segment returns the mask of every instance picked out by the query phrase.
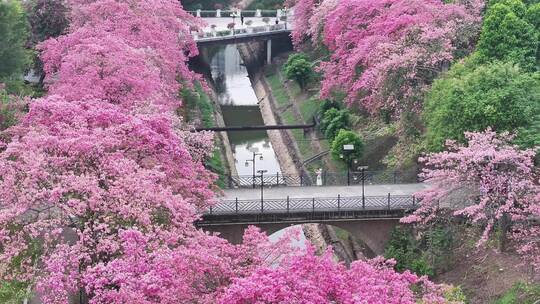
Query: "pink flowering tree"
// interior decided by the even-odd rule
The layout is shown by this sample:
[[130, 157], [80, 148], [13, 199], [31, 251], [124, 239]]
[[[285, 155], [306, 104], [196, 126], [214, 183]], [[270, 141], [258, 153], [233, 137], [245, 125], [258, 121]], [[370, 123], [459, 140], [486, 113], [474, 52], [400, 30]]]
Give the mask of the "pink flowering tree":
[[[184, 236], [182, 247], [154, 246], [150, 236], [138, 229], [125, 230], [119, 234], [122, 256], [107, 263], [97, 264], [87, 270], [82, 278], [85, 286], [92, 299], [92, 303], [149, 303], [172, 304], [178, 303], [179, 299], [186, 302], [203, 303], [215, 303], [216, 298], [223, 294], [234, 278], [245, 277], [259, 267], [268, 267], [282, 257], [297, 250], [289, 246], [291, 240], [288, 236], [275, 243], [271, 243], [265, 234], [260, 233], [258, 229], [251, 227], [246, 230], [243, 244], [235, 246], [216, 236], [209, 236], [199, 231], [194, 231], [188, 236]], [[110, 288], [115, 286], [120, 288]]]
[[[91, 275], [101, 271], [114, 271], [115, 275], [127, 277], [130, 273], [120, 271], [122, 263], [143, 253], [130, 247], [135, 242], [147, 251], [149, 256], [141, 256], [133, 266], [148, 267], [156, 262], [172, 261], [175, 256], [189, 256], [189, 251], [209, 252], [220, 265], [235, 269], [235, 276], [250, 264], [253, 254], [247, 259], [235, 251], [243, 250], [195, 229], [193, 223], [214, 201], [211, 187], [215, 176], [205, 170], [202, 161], [204, 155], [195, 144], [206, 147], [211, 144], [206, 134], [198, 140], [179, 130], [180, 122], [173, 111], [182, 104], [175, 97], [181, 86], [189, 86], [199, 77], [187, 68], [187, 59], [198, 52], [188, 30], [198, 22], [182, 10], [178, 1], [70, 1], [71, 26], [67, 35], [46, 41], [40, 47], [47, 77], [49, 96], [32, 101], [29, 112], [18, 125], [3, 133], [0, 149], [0, 279], [22, 281], [32, 284], [46, 303], [66, 303], [69, 295], [83, 289], [93, 303], [123, 302], [121, 297], [109, 296], [111, 290], [122, 291], [131, 289], [129, 280]], [[148, 286], [144, 293], [146, 302], [163, 303]], [[197, 285], [190, 276], [174, 287]], [[220, 283], [212, 285], [215, 291], [228, 280], [215, 278]], [[223, 271], [223, 279], [232, 273]]]
[[393, 269], [394, 262], [377, 259], [369, 261], [354, 261], [348, 270], [344, 265], [333, 261], [332, 252], [328, 251], [321, 256], [316, 256], [311, 246], [306, 253], [288, 258], [279, 268], [267, 267], [260, 267], [248, 277], [236, 279], [220, 299], [218, 303], [229, 304], [254, 303], [367, 303], [376, 304], [407, 303], [412, 304], [421, 299], [426, 303], [445, 303], [438, 288], [424, 278], [420, 278], [408, 271], [400, 274]]
[[530, 224], [540, 215], [540, 188], [538, 184], [538, 177], [533, 161], [535, 150], [521, 150], [509, 143], [513, 137], [507, 134], [497, 134], [489, 129], [480, 133], [465, 133], [467, 145], [459, 145], [453, 141], [448, 141], [447, 145], [448, 151], [431, 154], [419, 160], [426, 166], [421, 176], [431, 187], [416, 194], [422, 205], [411, 215], [400, 220], [404, 223], [426, 224], [436, 219], [442, 209], [450, 209], [455, 216], [462, 216], [485, 227], [478, 245], [483, 245], [497, 228], [501, 234], [500, 245], [503, 250], [509, 235], [516, 243], [520, 252], [529, 256], [539, 270], [539, 262], [540, 229]]
[[471, 50], [472, 42], [479, 32], [481, 1], [468, 2], [464, 5], [452, 4], [444, 4], [438, 0], [423, 1], [387, 0], [383, 1], [353, 0], [331, 1], [297, 0], [295, 8], [295, 29], [292, 37], [297, 46], [308, 37], [315, 42], [322, 39], [325, 47], [331, 52], [329, 60], [321, 64], [320, 69], [323, 73], [322, 96], [326, 98], [336, 90], [346, 92], [346, 101], [350, 104], [358, 104], [374, 114], [384, 110], [398, 114], [404, 110], [418, 111], [421, 107], [422, 96], [433, 79], [458, 55], [462, 55]]
[[294, 8], [294, 16], [293, 21], [294, 25], [294, 29], [292, 32], [292, 40], [295, 47], [297, 48], [301, 47], [304, 42], [308, 39], [312, 38], [309, 34], [310, 23], [309, 22], [311, 16], [313, 16], [318, 5], [320, 4], [321, 0], [287, 0], [285, 4]]
[[[242, 245], [234, 245], [196, 228], [194, 223], [215, 200], [212, 188], [215, 176], [204, 169], [202, 162], [212, 146], [208, 134], [197, 135], [181, 130], [182, 123], [174, 112], [182, 103], [176, 97], [181, 88], [190, 87], [199, 77], [187, 68], [187, 59], [198, 52], [189, 32], [199, 22], [184, 11], [177, 0], [69, 0], [71, 25], [67, 34], [40, 44], [49, 95], [32, 101], [28, 112], [17, 125], [5, 130], [0, 139], [0, 280], [28, 283], [47, 304], [67, 303], [70, 296], [82, 292], [92, 304], [119, 303], [178, 303], [179, 299], [191, 303], [213, 303], [224, 294], [234, 280], [257, 280], [257, 269], [262, 272], [283, 263], [282, 273], [292, 264], [287, 257], [297, 255], [289, 245], [290, 237], [273, 244], [255, 228], [247, 229]], [[383, 280], [364, 286], [345, 285], [349, 288], [376, 291], [385, 282], [389, 291], [411, 298], [409, 286], [420, 281], [409, 274], [398, 276], [388, 267], [370, 265], [365, 273], [377, 272]], [[329, 280], [341, 280], [344, 270], [342, 266], [334, 266], [336, 270], [329, 274]]]

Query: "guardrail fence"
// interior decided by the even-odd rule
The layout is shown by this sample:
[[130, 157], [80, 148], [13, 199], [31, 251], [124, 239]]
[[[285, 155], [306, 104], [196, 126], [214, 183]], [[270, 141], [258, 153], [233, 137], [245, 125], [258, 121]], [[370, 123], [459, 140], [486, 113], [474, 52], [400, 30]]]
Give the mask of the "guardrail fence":
[[390, 194], [383, 196], [367, 196], [343, 197], [339, 195], [337, 197], [315, 198], [298, 198], [272, 199], [259, 200], [255, 199], [247, 200], [225, 200], [210, 208], [206, 213], [210, 215], [258, 214], [269, 213], [288, 213], [311, 212], [329, 212], [373, 210], [392, 210], [415, 209], [418, 205], [415, 197], [411, 195], [392, 195]]

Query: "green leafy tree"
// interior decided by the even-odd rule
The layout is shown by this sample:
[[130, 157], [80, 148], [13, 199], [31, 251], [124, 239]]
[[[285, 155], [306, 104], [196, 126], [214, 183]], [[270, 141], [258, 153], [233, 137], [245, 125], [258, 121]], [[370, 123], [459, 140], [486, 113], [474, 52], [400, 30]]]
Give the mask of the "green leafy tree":
[[[335, 138], [332, 143], [331, 152], [333, 158], [337, 160], [341, 160], [349, 164], [352, 160], [362, 158], [364, 154], [364, 143], [358, 134], [352, 131], [341, 129]], [[353, 145], [354, 150], [350, 151], [344, 151], [343, 146], [345, 145]]]
[[522, 67], [528, 70], [535, 70], [537, 66], [537, 59], [539, 39], [540, 34], [537, 28], [538, 20], [536, 20], [538, 8], [534, 5], [529, 8], [520, 0], [502, 0], [492, 2], [487, 11], [477, 48], [476, 55], [480, 63], [489, 62], [493, 60], [511, 61], [517, 63]]
[[326, 112], [331, 109], [334, 108], [338, 110], [340, 110], [342, 107], [341, 103], [337, 101], [328, 99], [325, 99], [319, 103], [318, 112], [321, 117], [323, 117]]
[[350, 125], [350, 115], [348, 109], [339, 110], [335, 108], [332, 108], [325, 112], [322, 120], [320, 124], [320, 129], [331, 142], [336, 136], [338, 132], [342, 129], [349, 129]]
[[284, 67], [284, 71], [287, 78], [296, 81], [302, 89], [305, 89], [309, 81], [312, 77], [314, 72], [313, 71], [312, 64], [309, 59], [306, 55], [301, 53], [299, 53], [290, 55], [287, 62]]
[[7, 82], [12, 79], [19, 79], [22, 75], [26, 66], [29, 62], [30, 56], [29, 52], [25, 47], [28, 37], [28, 27], [25, 13], [20, 1], [11, 0], [0, 1], [0, 82]]
[[[468, 63], [454, 65], [448, 74], [434, 82], [426, 101], [424, 117], [427, 128], [426, 137], [428, 148], [434, 152], [442, 149], [445, 139], [452, 139], [464, 141], [464, 131], [482, 131], [489, 127], [497, 131], [514, 131], [521, 128], [526, 130], [534, 127], [535, 117], [539, 113], [540, 99], [540, 78], [538, 74], [526, 73], [515, 64], [495, 62], [489, 65], [472, 66]], [[521, 140], [528, 141], [535, 141], [531, 136], [540, 137], [539, 135], [522, 133]]]

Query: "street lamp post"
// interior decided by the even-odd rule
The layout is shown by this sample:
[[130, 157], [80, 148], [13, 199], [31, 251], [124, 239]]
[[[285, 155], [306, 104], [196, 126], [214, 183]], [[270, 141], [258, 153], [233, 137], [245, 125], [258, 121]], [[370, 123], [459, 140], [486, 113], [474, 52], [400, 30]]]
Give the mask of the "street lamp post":
[[[343, 159], [347, 162], [347, 185], [350, 186], [350, 171], [352, 160], [353, 162], [352, 158], [348, 157], [354, 150], [354, 145], [350, 144], [345, 144], [347, 145], [343, 145], [343, 152], [348, 154], [342, 154], [341, 157]], [[356, 163], [357, 161], [355, 158], [354, 162]]]
[[245, 166], [247, 167], [249, 166], [249, 162], [252, 162], [253, 168], [252, 180], [253, 184], [253, 188], [255, 188], [256, 184], [255, 182], [256, 176], [256, 156], [260, 156], [259, 159], [259, 160], [263, 161], [263, 157], [262, 153], [257, 153], [253, 151], [253, 155], [252, 159], [249, 159], [245, 161]]
[[259, 170], [256, 172], [260, 174], [261, 182], [261, 213], [263, 212], [264, 208], [263, 203], [264, 205], [264, 173], [269, 172], [266, 170]]
[[369, 169], [368, 168], [368, 166], [360, 166], [359, 169], [361, 170], [362, 186], [362, 206], [364, 210], [365, 208], [365, 170]]

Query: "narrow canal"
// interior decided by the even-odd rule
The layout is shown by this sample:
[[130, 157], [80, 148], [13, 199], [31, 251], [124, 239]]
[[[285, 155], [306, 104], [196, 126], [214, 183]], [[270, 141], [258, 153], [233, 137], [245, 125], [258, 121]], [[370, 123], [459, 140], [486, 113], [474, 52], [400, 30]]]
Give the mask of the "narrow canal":
[[[236, 45], [221, 46], [211, 59], [211, 71], [226, 126], [243, 126], [264, 125], [256, 96], [251, 85], [247, 70], [237, 49]], [[282, 173], [266, 131], [245, 131], [243, 132], [229, 132], [228, 136], [234, 155], [236, 168], [239, 175], [252, 175], [254, 171], [252, 162], [246, 160], [253, 160], [253, 152], [262, 154], [262, 161], [260, 154], [255, 157], [255, 173], [259, 170], [267, 170], [267, 174]]]
[[[236, 45], [227, 45], [219, 47], [212, 57], [210, 65], [218, 99], [226, 126], [245, 126], [264, 125], [257, 98], [254, 91], [247, 71]], [[253, 175], [253, 162], [246, 160], [253, 160], [253, 152], [262, 154], [262, 161], [257, 154], [255, 164], [255, 173], [259, 170], [267, 170], [267, 174], [281, 173], [281, 169], [266, 131], [244, 131], [240, 132], [229, 132], [228, 136], [235, 159], [235, 166], [239, 175]], [[305, 247], [306, 238], [301, 230], [300, 239], [292, 246]], [[275, 241], [285, 233], [286, 228], [273, 234], [270, 238]]]

